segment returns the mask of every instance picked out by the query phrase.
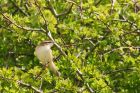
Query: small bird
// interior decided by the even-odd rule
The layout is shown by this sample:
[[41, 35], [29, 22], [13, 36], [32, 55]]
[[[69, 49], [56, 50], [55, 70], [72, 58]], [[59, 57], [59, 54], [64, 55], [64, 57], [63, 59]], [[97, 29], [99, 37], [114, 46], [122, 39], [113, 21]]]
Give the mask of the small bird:
[[49, 68], [49, 70], [55, 74], [56, 76], [60, 76], [61, 73], [58, 71], [53, 61], [53, 57], [51, 48], [54, 44], [54, 42], [50, 41], [44, 41], [38, 45], [35, 49], [35, 54], [34, 52], [35, 55], [39, 60], [41, 64]]

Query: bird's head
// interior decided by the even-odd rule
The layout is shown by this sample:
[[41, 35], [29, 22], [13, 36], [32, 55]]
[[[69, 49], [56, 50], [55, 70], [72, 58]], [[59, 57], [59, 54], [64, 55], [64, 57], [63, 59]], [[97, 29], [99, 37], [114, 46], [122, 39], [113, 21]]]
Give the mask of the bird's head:
[[54, 43], [53, 41], [46, 41], [48, 40], [42, 42], [38, 45], [40, 46], [44, 46], [47, 45], [51, 47], [55, 44]]

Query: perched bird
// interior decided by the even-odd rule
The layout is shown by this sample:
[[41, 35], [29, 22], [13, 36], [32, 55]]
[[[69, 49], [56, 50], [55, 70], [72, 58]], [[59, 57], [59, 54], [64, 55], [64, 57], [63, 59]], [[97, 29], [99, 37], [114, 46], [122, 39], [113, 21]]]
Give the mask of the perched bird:
[[49, 70], [55, 74], [56, 76], [60, 76], [60, 73], [57, 69], [53, 61], [53, 57], [51, 47], [53, 46], [54, 42], [50, 41], [44, 41], [38, 45], [35, 49], [35, 53], [34, 53], [38, 59], [39, 59], [40, 63], [49, 68]]

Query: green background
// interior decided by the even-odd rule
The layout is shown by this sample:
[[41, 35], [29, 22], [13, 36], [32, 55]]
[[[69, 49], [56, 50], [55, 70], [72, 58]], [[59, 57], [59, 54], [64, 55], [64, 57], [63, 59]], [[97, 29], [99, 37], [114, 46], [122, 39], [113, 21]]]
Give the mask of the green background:
[[[0, 92], [3, 93], [69, 93], [133, 93], [139, 93], [140, 89], [140, 21], [140, 2], [137, 0], [0, 0]], [[47, 69], [43, 71], [41, 75], [37, 78], [35, 78], [41, 70], [43, 66], [39, 62], [39, 61], [34, 55], [35, 46], [45, 40], [54, 40], [56, 44], [52, 49], [54, 57], [54, 62], [58, 68], [61, 73], [61, 78], [54, 75]], [[52, 36], [48, 35], [48, 32], [50, 32]]]

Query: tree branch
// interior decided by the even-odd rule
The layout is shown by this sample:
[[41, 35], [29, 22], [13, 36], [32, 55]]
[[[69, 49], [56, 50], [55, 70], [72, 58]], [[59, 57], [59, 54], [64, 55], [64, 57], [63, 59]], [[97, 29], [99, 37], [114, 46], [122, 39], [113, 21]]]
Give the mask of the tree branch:
[[132, 46], [128, 47], [123, 47], [115, 48], [107, 51], [102, 55], [108, 54], [120, 49], [140, 49], [139, 45], [138, 47]]
[[[77, 73], [79, 77], [80, 75], [80, 78], [84, 81], [85, 81], [84, 76], [83, 78], [82, 71], [81, 73], [79, 69], [77, 69]], [[90, 87], [88, 83], [86, 83], [86, 85], [87, 89], [91, 92], [89, 93], [94, 93], [95, 91]]]
[[70, 7], [65, 11], [64, 12], [57, 15], [57, 17], [69, 14], [70, 13], [73, 6], [73, 2]]
[[56, 11], [52, 5], [50, 1], [51, 0], [46, 0], [47, 4], [48, 2], [49, 9], [54, 16], [57, 17], [58, 15]]
[[26, 87], [29, 88], [33, 89], [35, 92], [39, 93], [43, 93], [43, 91], [38, 89], [35, 87], [27, 83], [22, 82], [24, 81], [18, 80], [17, 83]]
[[13, 21], [5, 15], [6, 14], [1, 13], [3, 17], [9, 21], [15, 26], [21, 29], [29, 31], [43, 31], [41, 32], [46, 33], [41, 29], [36, 28], [24, 27], [22, 26], [17, 24], [17, 23]]
[[4, 79], [8, 81], [13, 81], [11, 82], [15, 81], [19, 84], [25, 86], [25, 87], [33, 89], [35, 92], [39, 93], [43, 93], [43, 91], [38, 89], [35, 87], [29, 84], [22, 82], [24, 81], [19, 80], [15, 80], [12, 78], [7, 78], [2, 75], [0, 75], [0, 78], [3, 79]]
[[48, 4], [49, 9], [53, 15], [57, 18], [61, 16], [66, 15], [70, 13], [72, 8], [74, 4], [73, 2], [70, 7], [65, 11], [59, 14], [58, 14], [52, 5], [50, 1], [51, 0], [46, 0], [46, 1]]
[[16, 8], [22, 13], [26, 16], [28, 16], [28, 14], [21, 9], [18, 5], [15, 4], [17, 3], [11, 0], [10, 1], [10, 3], [11, 1], [15, 8]]
[[133, 65], [131, 68], [125, 68], [119, 69], [112, 71], [110, 71], [103, 73], [104, 75], [111, 74], [115, 74], [119, 72], [125, 71], [125, 72], [129, 71], [133, 71], [135, 68]]
[[54, 44], [64, 56], [68, 56], [66, 54], [62, 49], [55, 41], [52, 36], [51, 33], [47, 27], [47, 29], [49, 38], [54, 42]]
[[65, 52], [63, 51], [61, 47], [57, 44], [51, 35], [51, 33], [49, 29], [48, 28], [47, 26], [46, 29], [46, 30], [42, 28], [43, 29], [34, 28], [36, 29], [28, 27], [24, 27], [20, 25], [19, 25], [13, 21], [11, 20], [6, 16], [2, 13], [1, 13], [3, 16], [5, 18], [12, 23], [12, 24], [21, 29], [29, 31], [40, 31], [46, 34], [48, 31], [48, 34], [47, 34], [49, 38], [53, 41], [55, 45], [64, 56], [66, 56]]
[[42, 12], [37, 2], [37, 0], [33, 0], [35, 1], [35, 5], [36, 5], [42, 17], [45, 22], [46, 27], [48, 24], [48, 22], [45, 18], [45, 17]]
[[114, 5], [116, 1], [117, 0], [111, 0], [111, 12], [110, 10], [111, 14], [112, 14], [114, 10]]

